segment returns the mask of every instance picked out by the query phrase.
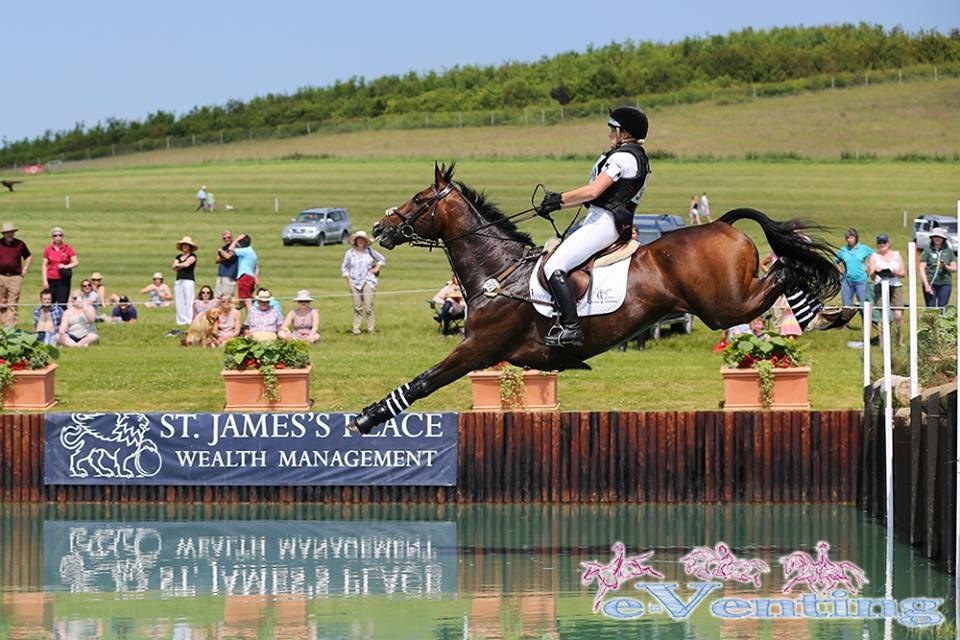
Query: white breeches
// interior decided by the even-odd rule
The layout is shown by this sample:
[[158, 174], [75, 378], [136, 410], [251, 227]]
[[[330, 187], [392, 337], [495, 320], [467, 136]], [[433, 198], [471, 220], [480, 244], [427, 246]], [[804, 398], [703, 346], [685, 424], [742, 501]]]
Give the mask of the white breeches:
[[581, 227], [562, 242], [545, 265], [545, 274], [548, 279], [556, 270], [562, 270], [568, 272], [587, 261], [591, 256], [614, 243], [619, 237], [614, 221], [613, 214], [603, 209], [591, 207], [588, 214]]

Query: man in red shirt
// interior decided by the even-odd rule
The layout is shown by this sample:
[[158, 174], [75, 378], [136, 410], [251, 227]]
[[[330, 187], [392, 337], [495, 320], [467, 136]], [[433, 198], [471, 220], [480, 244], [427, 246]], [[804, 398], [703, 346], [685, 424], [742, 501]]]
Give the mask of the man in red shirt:
[[15, 237], [17, 227], [9, 223], [4, 223], [0, 229], [1, 236], [0, 241], [0, 325], [11, 327], [16, 325], [18, 318], [18, 307], [23, 278], [27, 273], [32, 262], [32, 256], [25, 243]]

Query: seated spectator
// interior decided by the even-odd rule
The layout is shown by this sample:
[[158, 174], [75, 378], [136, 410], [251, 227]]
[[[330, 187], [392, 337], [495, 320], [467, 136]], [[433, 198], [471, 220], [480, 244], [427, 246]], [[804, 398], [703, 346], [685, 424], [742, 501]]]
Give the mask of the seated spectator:
[[68, 306], [62, 316], [59, 328], [59, 341], [62, 346], [69, 347], [86, 347], [98, 341], [95, 322], [96, 314], [92, 305], [85, 301], [81, 293], [74, 293], [70, 298]]
[[203, 285], [199, 290], [197, 299], [193, 303], [193, 317], [206, 312], [218, 306], [218, 301], [214, 299], [214, 293], [212, 288], [207, 285]]
[[128, 297], [124, 295], [118, 297], [118, 302], [113, 309], [109, 321], [116, 323], [124, 322], [132, 324], [136, 323], [138, 315], [135, 306], [130, 303]]
[[460, 282], [456, 274], [450, 279], [432, 299], [433, 305], [437, 312], [433, 319], [442, 325], [443, 335], [449, 335], [459, 333], [455, 330], [451, 331], [450, 326], [451, 322], [464, 318], [466, 309]]
[[53, 346], [57, 346], [57, 337], [63, 312], [62, 308], [53, 304], [53, 297], [52, 292], [48, 289], [43, 289], [40, 294], [40, 306], [36, 307], [33, 314], [34, 328], [39, 340], [45, 344]]
[[84, 302], [91, 305], [95, 311], [99, 310], [101, 304], [101, 300], [90, 279], [84, 279], [81, 283], [79, 291], [73, 292], [80, 294]]
[[275, 340], [278, 336], [278, 332], [283, 322], [283, 316], [272, 303], [272, 294], [268, 289], [260, 288], [256, 296], [256, 302], [249, 310], [246, 323], [250, 336], [257, 340]]
[[164, 278], [162, 272], [154, 272], [151, 283], [141, 289], [140, 293], [149, 295], [149, 299], [144, 305], [149, 308], [166, 307], [170, 306], [173, 299], [173, 295], [168, 285], [163, 282]]
[[766, 323], [765, 319], [763, 317], [759, 317], [751, 321], [749, 325], [749, 330], [753, 335], [762, 339], [765, 339]]
[[120, 300], [118, 295], [114, 294], [107, 296], [103, 283], [103, 275], [99, 272], [94, 272], [90, 277], [93, 289], [97, 294], [99, 298], [101, 307], [104, 307], [109, 304], [115, 304]]
[[300, 290], [294, 300], [298, 307], [288, 313], [279, 332], [279, 338], [286, 340], [300, 340], [313, 345], [321, 339], [318, 332], [319, 322], [319, 311], [311, 306], [312, 299], [308, 290]]
[[219, 299], [220, 310], [221, 312], [218, 327], [218, 344], [221, 346], [231, 339], [239, 335], [241, 328], [241, 313], [236, 307], [236, 303], [230, 294], [222, 294]]

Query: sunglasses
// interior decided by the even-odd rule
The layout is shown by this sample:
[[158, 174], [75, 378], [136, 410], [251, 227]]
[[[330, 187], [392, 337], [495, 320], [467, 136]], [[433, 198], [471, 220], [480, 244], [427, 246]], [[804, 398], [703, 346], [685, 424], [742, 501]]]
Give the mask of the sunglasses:
[[52, 234], [52, 237], [63, 237], [63, 234], [58, 233], [56, 234]]

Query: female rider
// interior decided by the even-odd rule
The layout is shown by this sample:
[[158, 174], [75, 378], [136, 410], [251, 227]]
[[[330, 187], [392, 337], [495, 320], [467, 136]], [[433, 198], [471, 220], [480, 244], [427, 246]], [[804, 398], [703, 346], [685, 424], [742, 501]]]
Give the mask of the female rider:
[[545, 264], [544, 271], [548, 276], [548, 283], [559, 310], [558, 322], [548, 332], [545, 338], [546, 344], [554, 347], [583, 345], [584, 336], [579, 322], [575, 292], [567, 277], [568, 272], [587, 261], [592, 255], [612, 244], [620, 237], [628, 237], [637, 203], [643, 192], [650, 168], [643, 145], [648, 129], [648, 120], [643, 111], [635, 107], [624, 106], [611, 110], [608, 121], [611, 149], [599, 157], [592, 170], [589, 184], [564, 193], [546, 192], [537, 212], [543, 215], [564, 208], [585, 204], [589, 207], [583, 225], [562, 242]]

